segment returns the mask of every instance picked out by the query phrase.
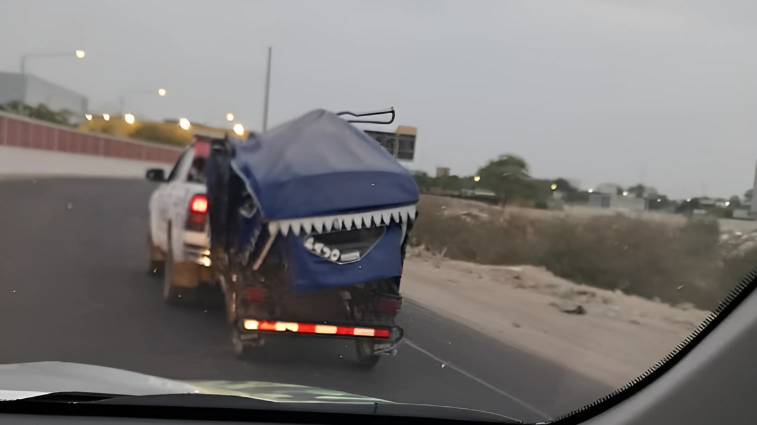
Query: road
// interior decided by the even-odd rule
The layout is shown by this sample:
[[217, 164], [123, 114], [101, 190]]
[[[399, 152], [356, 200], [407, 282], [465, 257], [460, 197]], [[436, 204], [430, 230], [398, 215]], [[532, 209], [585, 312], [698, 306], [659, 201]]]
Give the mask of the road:
[[535, 356], [503, 344], [406, 300], [399, 320], [407, 336], [396, 357], [386, 357], [371, 371], [355, 367], [353, 346], [343, 340], [273, 338], [249, 362], [235, 359], [221, 309], [215, 301], [193, 308], [167, 306], [161, 300], [161, 280], [146, 274], [147, 199], [154, 186], [138, 180], [74, 179], [0, 180], [0, 364], [52, 360], [96, 364], [175, 379], [204, 380], [272, 381], [328, 388], [400, 402], [440, 404], [486, 410], [529, 421], [540, 421], [566, 413], [609, 392], [611, 388]]

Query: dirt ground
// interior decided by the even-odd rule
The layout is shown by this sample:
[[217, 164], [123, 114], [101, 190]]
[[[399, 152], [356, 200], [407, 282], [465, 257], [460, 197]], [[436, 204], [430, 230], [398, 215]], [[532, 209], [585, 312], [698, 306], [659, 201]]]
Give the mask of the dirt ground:
[[710, 313], [685, 306], [675, 307], [638, 297], [577, 284], [555, 276], [542, 268], [530, 266], [489, 266], [444, 259], [417, 248], [409, 250], [403, 273], [402, 291], [403, 295], [441, 314], [509, 344], [546, 358], [610, 385], [620, 386], [633, 379], [660, 360], [690, 333]]

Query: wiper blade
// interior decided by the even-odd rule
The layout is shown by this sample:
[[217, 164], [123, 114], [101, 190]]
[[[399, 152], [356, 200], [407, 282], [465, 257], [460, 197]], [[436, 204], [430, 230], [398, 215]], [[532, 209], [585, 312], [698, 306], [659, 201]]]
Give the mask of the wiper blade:
[[[165, 410], [169, 409], [193, 419], [201, 419], [202, 413], [215, 412], [219, 409], [228, 412], [245, 413], [244, 417], [250, 418], [250, 413], [255, 412], [255, 421], [267, 421], [301, 423], [324, 423], [324, 415], [329, 417], [328, 421], [338, 421], [344, 417], [411, 417], [415, 420], [433, 419], [435, 424], [445, 420], [454, 421], [474, 421], [515, 424], [523, 423], [512, 418], [497, 414], [473, 409], [431, 405], [400, 403], [351, 402], [347, 403], [329, 402], [276, 402], [252, 398], [228, 395], [198, 394], [130, 395], [78, 392], [57, 392], [23, 399], [0, 402], [0, 411], [18, 411], [14, 406], [30, 413], [39, 413], [41, 409], [32, 407], [43, 403], [69, 407], [63, 414], [86, 414], [88, 410], [95, 410], [99, 416], [110, 416], [108, 408], [117, 409], [124, 416], [150, 417], [149, 412], [155, 413], [157, 409]], [[47, 404], [45, 408], [45, 413], [55, 414]], [[160, 417], [169, 417], [163, 411]], [[212, 413], [208, 418], [212, 419], [216, 413]]]

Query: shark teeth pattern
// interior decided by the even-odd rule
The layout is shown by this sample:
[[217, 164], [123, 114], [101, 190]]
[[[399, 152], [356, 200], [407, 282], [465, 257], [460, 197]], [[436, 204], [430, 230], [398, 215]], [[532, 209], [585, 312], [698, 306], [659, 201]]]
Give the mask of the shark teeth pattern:
[[270, 221], [268, 225], [270, 234], [280, 233], [286, 236], [291, 230], [295, 235], [317, 233], [325, 233], [333, 231], [365, 228], [382, 225], [388, 225], [392, 221], [401, 224], [405, 224], [409, 221], [414, 221], [416, 216], [416, 205], [407, 206], [361, 213], [301, 218]]

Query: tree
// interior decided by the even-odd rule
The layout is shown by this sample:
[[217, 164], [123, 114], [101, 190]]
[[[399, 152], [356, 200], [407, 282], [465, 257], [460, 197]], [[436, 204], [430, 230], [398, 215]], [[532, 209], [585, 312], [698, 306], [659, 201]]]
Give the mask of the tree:
[[426, 192], [430, 190], [432, 186], [433, 180], [426, 172], [419, 172], [413, 174], [414, 179], [418, 187], [420, 192]]
[[529, 168], [525, 160], [518, 156], [510, 154], [499, 155], [497, 159], [489, 161], [486, 166], [479, 168], [478, 174], [483, 180], [484, 176], [503, 178], [510, 177], [514, 179], [530, 179]]
[[678, 207], [674, 202], [670, 201], [666, 195], [658, 195], [648, 199], [648, 210], [668, 210]]
[[753, 193], [753, 189], [748, 189], [744, 194], [743, 196], [745, 204], [746, 203], [748, 203], [752, 201]]
[[552, 182], [545, 180], [535, 180], [530, 175], [528, 165], [525, 160], [518, 156], [510, 154], [505, 154], [498, 157], [479, 169], [477, 174], [480, 178], [478, 185], [494, 192], [502, 203], [506, 203], [511, 199], [520, 199], [534, 202], [547, 200], [551, 192], [550, 186]]
[[57, 111], [52, 110], [46, 104], [40, 104], [35, 107], [28, 105], [18, 101], [13, 101], [4, 105], [0, 105], [0, 110], [18, 115], [50, 122], [61, 125], [71, 126], [72, 125], [70, 121], [74, 114], [70, 111], [65, 109]]
[[677, 213], [690, 214], [696, 209], [700, 209], [700, 198], [693, 198], [682, 201], [676, 208], [675, 211]]
[[563, 192], [568, 193], [573, 193], [578, 191], [578, 189], [577, 188], [572, 186], [566, 179], [562, 178], [558, 178], [554, 180], [555, 189], [554, 190]]
[[655, 198], [659, 197], [656, 189], [652, 187], [648, 186], [644, 186], [644, 185], [640, 183], [633, 186], [629, 187], [626, 191], [631, 195], [638, 198]]
[[737, 208], [741, 206], [741, 200], [738, 195], [734, 195], [729, 198], [729, 207], [733, 208]]

